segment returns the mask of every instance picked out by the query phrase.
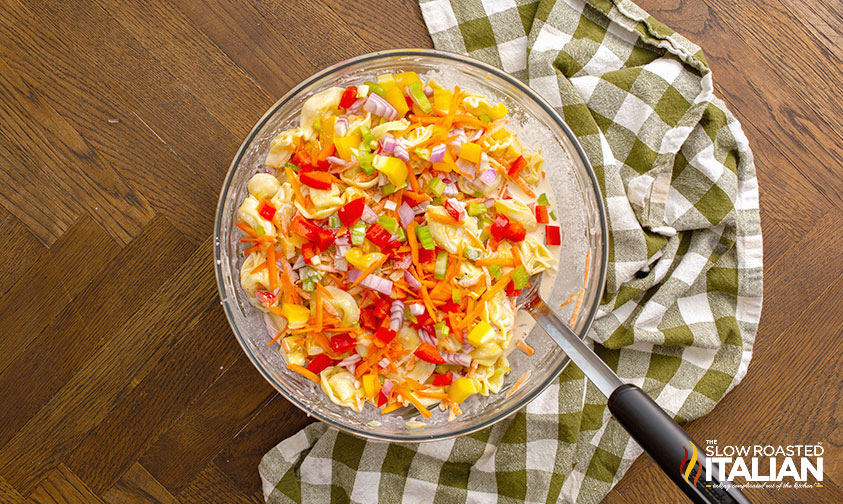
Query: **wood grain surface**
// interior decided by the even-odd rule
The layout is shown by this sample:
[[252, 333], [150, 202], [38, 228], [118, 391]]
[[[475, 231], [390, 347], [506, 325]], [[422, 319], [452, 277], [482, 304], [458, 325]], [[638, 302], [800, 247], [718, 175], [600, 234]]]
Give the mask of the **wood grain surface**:
[[[0, 1], [0, 252], [0, 503], [262, 503], [257, 465], [264, 452], [311, 421], [267, 385], [240, 351], [220, 307], [212, 267], [212, 224], [219, 190], [231, 158], [256, 119], [283, 93], [313, 72], [350, 56], [386, 48], [432, 46], [417, 5], [413, 0], [360, 1], [150, 0], [146, 2], [30, 0]], [[693, 437], [727, 444], [823, 442], [826, 447], [824, 488], [810, 493], [748, 490], [755, 503], [843, 502], [843, 395], [843, 313], [840, 309], [843, 286], [843, 114], [843, 22], [839, 2], [788, 0], [639, 0], [641, 7], [703, 47], [714, 73], [717, 91], [742, 123], [753, 148], [760, 184], [765, 247], [765, 307], [749, 375], [710, 415], [686, 425]], [[650, 460], [642, 456], [604, 502], [614, 504], [682, 502], [682, 498]]]

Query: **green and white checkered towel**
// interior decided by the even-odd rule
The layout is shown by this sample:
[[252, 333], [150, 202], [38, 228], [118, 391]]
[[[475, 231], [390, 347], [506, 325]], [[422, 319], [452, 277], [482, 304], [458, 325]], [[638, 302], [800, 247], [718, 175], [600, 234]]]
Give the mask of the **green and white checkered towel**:
[[[436, 48], [479, 58], [521, 78], [556, 107], [579, 138], [598, 175], [608, 212], [611, 239], [606, 294], [590, 335], [596, 350], [625, 381], [639, 385], [680, 421], [705, 415], [746, 373], [762, 307], [762, 250], [757, 183], [752, 156], [741, 126], [713, 94], [712, 76], [700, 49], [626, 0], [421, 0], [421, 9]], [[313, 423], [266, 454], [260, 466], [267, 502], [562, 502], [599, 503], [642, 451], [607, 413], [606, 398], [571, 364], [554, 384], [521, 412], [483, 431], [454, 440], [410, 445], [369, 442]]]

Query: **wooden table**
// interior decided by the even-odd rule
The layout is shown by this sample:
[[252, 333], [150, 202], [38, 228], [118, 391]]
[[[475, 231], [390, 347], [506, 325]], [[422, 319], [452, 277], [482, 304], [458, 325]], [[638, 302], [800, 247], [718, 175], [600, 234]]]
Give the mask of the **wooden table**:
[[[78, 2], [8, 0], [0, 3], [0, 210], [0, 329], [0, 502], [214, 502], [260, 502], [258, 460], [271, 447], [309, 422], [262, 380], [236, 344], [220, 307], [211, 264], [212, 223], [218, 192], [232, 156], [257, 117], [285, 91], [316, 70], [347, 57], [383, 48], [431, 45], [416, 3], [410, 0], [333, 2], [221, 1]], [[764, 316], [747, 378], [709, 415], [688, 425], [693, 437], [735, 444], [825, 442], [825, 489], [809, 493], [747, 492], [759, 502], [842, 502], [841, 367], [843, 314], [839, 298], [843, 284], [843, 167], [843, 43], [839, 5], [796, 0], [667, 2], [644, 0], [642, 6], [705, 48], [719, 92], [742, 122], [753, 148], [760, 181], [766, 252], [766, 294]], [[673, 503], [681, 500], [648, 458], [640, 458], [605, 502], [610, 503]]]

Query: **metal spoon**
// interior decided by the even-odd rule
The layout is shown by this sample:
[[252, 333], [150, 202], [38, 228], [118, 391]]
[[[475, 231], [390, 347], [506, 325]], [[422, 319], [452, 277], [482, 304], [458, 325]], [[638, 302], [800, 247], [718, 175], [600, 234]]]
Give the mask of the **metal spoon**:
[[[699, 504], [728, 503], [749, 504], [750, 502], [739, 489], [726, 482], [718, 475], [710, 473], [705, 454], [680, 426], [645, 393], [637, 386], [625, 383], [564, 323], [548, 308], [539, 294], [541, 274], [530, 277], [529, 287], [524, 289], [517, 299], [516, 306], [529, 312], [538, 324], [559, 346], [608, 399], [608, 408], [615, 418], [662, 469], [665, 474], [694, 502]], [[699, 463], [695, 470], [695, 462]]]

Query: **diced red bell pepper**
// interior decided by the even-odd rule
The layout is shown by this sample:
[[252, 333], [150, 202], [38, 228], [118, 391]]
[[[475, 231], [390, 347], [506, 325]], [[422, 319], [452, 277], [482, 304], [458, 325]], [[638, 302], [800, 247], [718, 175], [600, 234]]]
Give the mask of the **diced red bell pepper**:
[[334, 241], [334, 234], [329, 230], [324, 229], [314, 224], [305, 218], [300, 214], [296, 214], [290, 222], [290, 231], [303, 237], [312, 242], [316, 245], [318, 251], [321, 252], [328, 248]]
[[455, 303], [452, 301], [448, 301], [438, 308], [444, 312], [448, 312], [461, 313], [462, 311], [459, 304]]
[[506, 227], [504, 231], [504, 237], [514, 242], [519, 242], [524, 240], [526, 236], [526, 231], [525, 227], [521, 224], [515, 221], [510, 221]]
[[403, 198], [406, 203], [411, 207], [416, 206], [421, 203], [430, 199], [425, 195], [421, 193], [417, 193], [412, 191], [405, 191]]
[[416, 322], [410, 325], [416, 329], [423, 328], [427, 329], [428, 324], [432, 330], [433, 326], [433, 320], [429, 313], [426, 310], [423, 314], [416, 317]]
[[386, 394], [385, 396], [381, 390], [378, 394], [377, 399], [377, 407], [379, 408], [385, 404], [386, 404], [388, 400], [386, 396]]
[[330, 168], [331, 164], [327, 159], [327, 158], [336, 154], [336, 146], [331, 142], [325, 145], [320, 151], [316, 162], [316, 166], [321, 170], [326, 170]]
[[411, 98], [412, 97], [406, 96], [404, 97], [408, 108], [412, 110], [413, 108], [414, 103]]
[[337, 214], [340, 221], [345, 226], [350, 227], [356, 223], [362, 215], [365, 207], [365, 197], [359, 197], [349, 202], [338, 209]]
[[498, 214], [495, 218], [491, 226], [490, 231], [492, 237], [499, 241], [505, 238], [506, 229], [510, 222], [508, 218], [504, 215]]
[[263, 290], [256, 290], [255, 292], [258, 302], [263, 306], [267, 308], [276, 304], [277, 298], [277, 294], [269, 291]]
[[333, 351], [337, 354], [342, 354], [354, 348], [356, 344], [356, 340], [346, 333], [333, 336], [330, 340], [330, 346]]
[[546, 206], [542, 205], [536, 205], [535, 209], [535, 213], [537, 222], [543, 224], [547, 224], [549, 221], [548, 211]]
[[453, 379], [453, 374], [450, 370], [449, 372], [442, 374], [437, 374], [433, 376], [433, 380], [432, 382], [433, 386], [446, 386], [451, 384]]
[[357, 88], [354, 86], [348, 86], [343, 92], [339, 102], [338, 109], [344, 110], [348, 108], [357, 100], [358, 92]]
[[375, 223], [370, 226], [366, 233], [366, 238], [380, 248], [389, 248], [393, 241], [393, 236], [378, 223]]
[[498, 248], [499, 244], [499, 240], [493, 236], [489, 238], [487, 242], [487, 246], [489, 247], [492, 252], [496, 252]]
[[376, 318], [372, 309], [362, 309], [360, 313], [360, 323], [361, 327], [374, 331], [377, 327], [378, 323], [378, 319]]
[[377, 330], [374, 334], [374, 338], [379, 341], [385, 345], [391, 342], [395, 337], [397, 333], [387, 327], [381, 326]]
[[263, 218], [268, 221], [272, 221], [277, 210], [272, 204], [265, 199], [262, 199], [259, 204], [257, 210], [259, 215]]
[[421, 343], [414, 352], [415, 356], [422, 360], [436, 364], [444, 364], [445, 360], [434, 346], [428, 343]]
[[315, 170], [315, 168], [309, 155], [305, 150], [298, 151], [291, 157], [290, 162], [300, 168], [302, 172], [305, 172]]
[[373, 315], [378, 319], [384, 319], [387, 315], [391, 306], [391, 301], [383, 298], [378, 298], [378, 299], [373, 310]]
[[508, 174], [513, 177], [518, 175], [523, 168], [526, 167], [527, 163], [526, 159], [522, 156], [520, 156], [512, 162], [508, 171]]
[[326, 172], [314, 171], [300, 173], [299, 178], [302, 184], [315, 189], [322, 190], [330, 190], [332, 182], [331, 176], [332, 175]]
[[420, 263], [426, 264], [427, 263], [434, 262], [436, 258], [436, 250], [428, 250], [420, 247], [419, 252], [419, 259]]
[[507, 285], [505, 290], [506, 296], [512, 297], [516, 297], [520, 295], [522, 291], [522, 289], [516, 289], [514, 288], [514, 284], [511, 280]]
[[323, 353], [315, 356], [306, 367], [306, 369], [318, 375], [320, 373], [329, 366], [333, 365], [336, 362]]
[[559, 226], [545, 225], [545, 236], [547, 245], [561, 245], [561, 235]]
[[463, 217], [463, 210], [453, 203], [452, 203], [450, 199], [445, 201], [444, 207], [448, 214], [455, 220], [460, 221]]
[[312, 242], [307, 242], [302, 245], [302, 254], [305, 264], [312, 264], [312, 259], [316, 254], [315, 246]]

